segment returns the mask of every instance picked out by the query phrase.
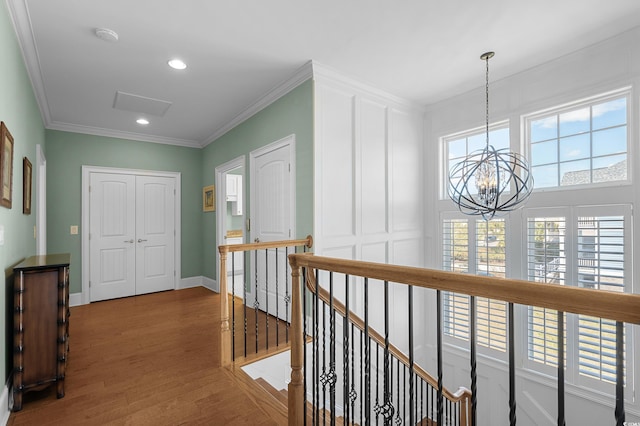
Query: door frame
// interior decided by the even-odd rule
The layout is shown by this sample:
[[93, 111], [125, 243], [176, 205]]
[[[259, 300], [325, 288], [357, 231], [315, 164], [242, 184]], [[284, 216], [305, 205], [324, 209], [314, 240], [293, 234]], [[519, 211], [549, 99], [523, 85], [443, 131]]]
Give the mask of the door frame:
[[[243, 167], [243, 186], [246, 181], [247, 172], [245, 156], [243, 155], [218, 166], [215, 169], [216, 207], [217, 212], [216, 217], [216, 273], [217, 275], [215, 280], [214, 291], [220, 293], [220, 285], [219, 281], [220, 275], [220, 255], [217, 247], [226, 243], [222, 230], [224, 229], [226, 218], [226, 173], [239, 167]], [[246, 191], [242, 191], [243, 203], [242, 215], [244, 224], [246, 217], [246, 208], [245, 197]], [[248, 242], [248, 235], [246, 235], [246, 226], [245, 224], [244, 241]]]
[[82, 165], [82, 203], [81, 226], [81, 269], [82, 283], [81, 304], [90, 304], [90, 290], [89, 285], [90, 271], [89, 267], [90, 251], [89, 236], [90, 188], [90, 179], [91, 173], [106, 173], [136, 175], [175, 178], [175, 200], [174, 209], [175, 219], [174, 260], [175, 269], [174, 288], [178, 288], [178, 284], [181, 277], [181, 172], [156, 171], [116, 168], [97, 166], [90, 166]]
[[46, 209], [46, 157], [41, 145], [37, 143], [36, 148], [36, 197], [37, 201], [36, 208], [36, 255], [44, 255], [47, 251], [47, 240], [46, 236], [47, 232], [46, 225], [47, 218]]

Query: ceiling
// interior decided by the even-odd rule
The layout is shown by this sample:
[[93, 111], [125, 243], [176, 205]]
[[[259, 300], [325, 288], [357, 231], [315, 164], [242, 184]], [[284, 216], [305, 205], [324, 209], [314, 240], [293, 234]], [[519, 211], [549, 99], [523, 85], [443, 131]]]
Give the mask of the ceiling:
[[[484, 65], [479, 56], [490, 49], [497, 53], [491, 61], [491, 81], [497, 80], [582, 48], [640, 25], [640, 2], [636, 0], [526, 0], [402, 0], [107, 0], [7, 0], [7, 1], [46, 128], [195, 147], [205, 147], [253, 111], [310, 76], [310, 61], [386, 92], [425, 105], [484, 85]], [[96, 28], [108, 28], [118, 33], [118, 42], [104, 41], [95, 35]], [[175, 56], [185, 61], [189, 67], [179, 72], [167, 66], [167, 61]], [[144, 115], [151, 123], [145, 126], [138, 125], [135, 120]]]

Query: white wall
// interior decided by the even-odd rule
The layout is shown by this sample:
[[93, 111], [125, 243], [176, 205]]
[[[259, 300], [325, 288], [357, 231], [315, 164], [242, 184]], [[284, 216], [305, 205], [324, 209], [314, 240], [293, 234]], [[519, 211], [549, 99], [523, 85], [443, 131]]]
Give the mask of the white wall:
[[[600, 191], [571, 191], [568, 196], [587, 204], [603, 203], [610, 199], [622, 200], [626, 203], [636, 204], [640, 187], [637, 183], [638, 157], [638, 127], [640, 127], [638, 93], [640, 85], [640, 51], [637, 47], [640, 36], [640, 27], [619, 36], [505, 79], [490, 83], [491, 123], [509, 119], [512, 149], [518, 149], [522, 130], [519, 116], [628, 86], [633, 86], [629, 128], [632, 144], [629, 157], [633, 186], [608, 187]], [[475, 91], [429, 106], [426, 116], [426, 150], [439, 153], [439, 138], [448, 134], [482, 126], [484, 122], [484, 86]], [[517, 379], [518, 425], [537, 425], [556, 424], [555, 378], [546, 377], [519, 368]], [[506, 424], [508, 420], [508, 383], [505, 363], [480, 357], [478, 366], [479, 384], [479, 424]], [[440, 268], [441, 254], [438, 233], [439, 212], [452, 209], [452, 201], [440, 199], [440, 156], [427, 156], [426, 170], [428, 209], [425, 214], [427, 249], [426, 266]], [[613, 397], [574, 386], [567, 386], [566, 412], [567, 424], [614, 424]], [[467, 352], [448, 346], [445, 350], [445, 384], [454, 387], [461, 385], [469, 386], [469, 360]], [[507, 239], [507, 275], [521, 278], [521, 234], [514, 232]], [[566, 204], [567, 191], [532, 195], [527, 206], [544, 207]], [[633, 390], [628, 388], [625, 394], [627, 421], [640, 421], [640, 404], [634, 399]], [[520, 349], [527, 347], [522, 335], [517, 342], [516, 364], [522, 366], [524, 355]], [[633, 245], [638, 248], [640, 224], [636, 215], [633, 219], [635, 232]], [[635, 350], [629, 353], [639, 353], [640, 326], [636, 326], [633, 338]], [[482, 62], [478, 60], [479, 85], [484, 82], [484, 70]], [[434, 298], [426, 298], [430, 311], [435, 312]], [[522, 219], [517, 211], [510, 219], [514, 225]], [[638, 249], [633, 252], [633, 265], [639, 264]], [[434, 348], [435, 336], [431, 331], [429, 348]], [[523, 307], [517, 307], [517, 318], [523, 318]], [[429, 361], [430, 371], [434, 371], [435, 357]], [[636, 384], [640, 383], [636, 365], [634, 376]], [[634, 292], [640, 293], [640, 286], [634, 285]], [[433, 314], [428, 321], [435, 321]]]

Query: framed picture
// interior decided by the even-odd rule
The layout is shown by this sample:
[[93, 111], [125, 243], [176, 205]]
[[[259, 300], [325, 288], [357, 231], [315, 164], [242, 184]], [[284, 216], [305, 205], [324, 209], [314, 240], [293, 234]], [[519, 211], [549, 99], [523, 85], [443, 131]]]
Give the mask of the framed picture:
[[12, 189], [13, 167], [13, 162], [14, 140], [4, 122], [0, 122], [0, 205], [12, 209]]
[[23, 214], [30, 215], [31, 213], [32, 185], [32, 165], [28, 158], [24, 156], [23, 163]]
[[210, 185], [203, 188], [203, 212], [211, 212], [215, 211], [215, 196], [214, 185]]

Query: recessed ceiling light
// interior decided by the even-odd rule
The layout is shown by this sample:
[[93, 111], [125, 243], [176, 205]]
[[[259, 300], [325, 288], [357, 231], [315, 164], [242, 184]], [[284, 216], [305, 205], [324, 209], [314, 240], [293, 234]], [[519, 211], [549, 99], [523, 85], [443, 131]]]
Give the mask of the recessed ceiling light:
[[168, 61], [168, 65], [173, 68], [177, 70], [182, 70], [186, 68], [187, 66], [182, 60], [178, 59], [173, 59]]
[[95, 35], [99, 38], [105, 41], [110, 42], [114, 42], [118, 41], [118, 34], [114, 31], [110, 29], [104, 28], [97, 28], [95, 31]]
[[150, 122], [146, 119], [144, 118], [140, 118], [136, 120], [137, 123], [141, 125], [148, 125], [149, 123]]

